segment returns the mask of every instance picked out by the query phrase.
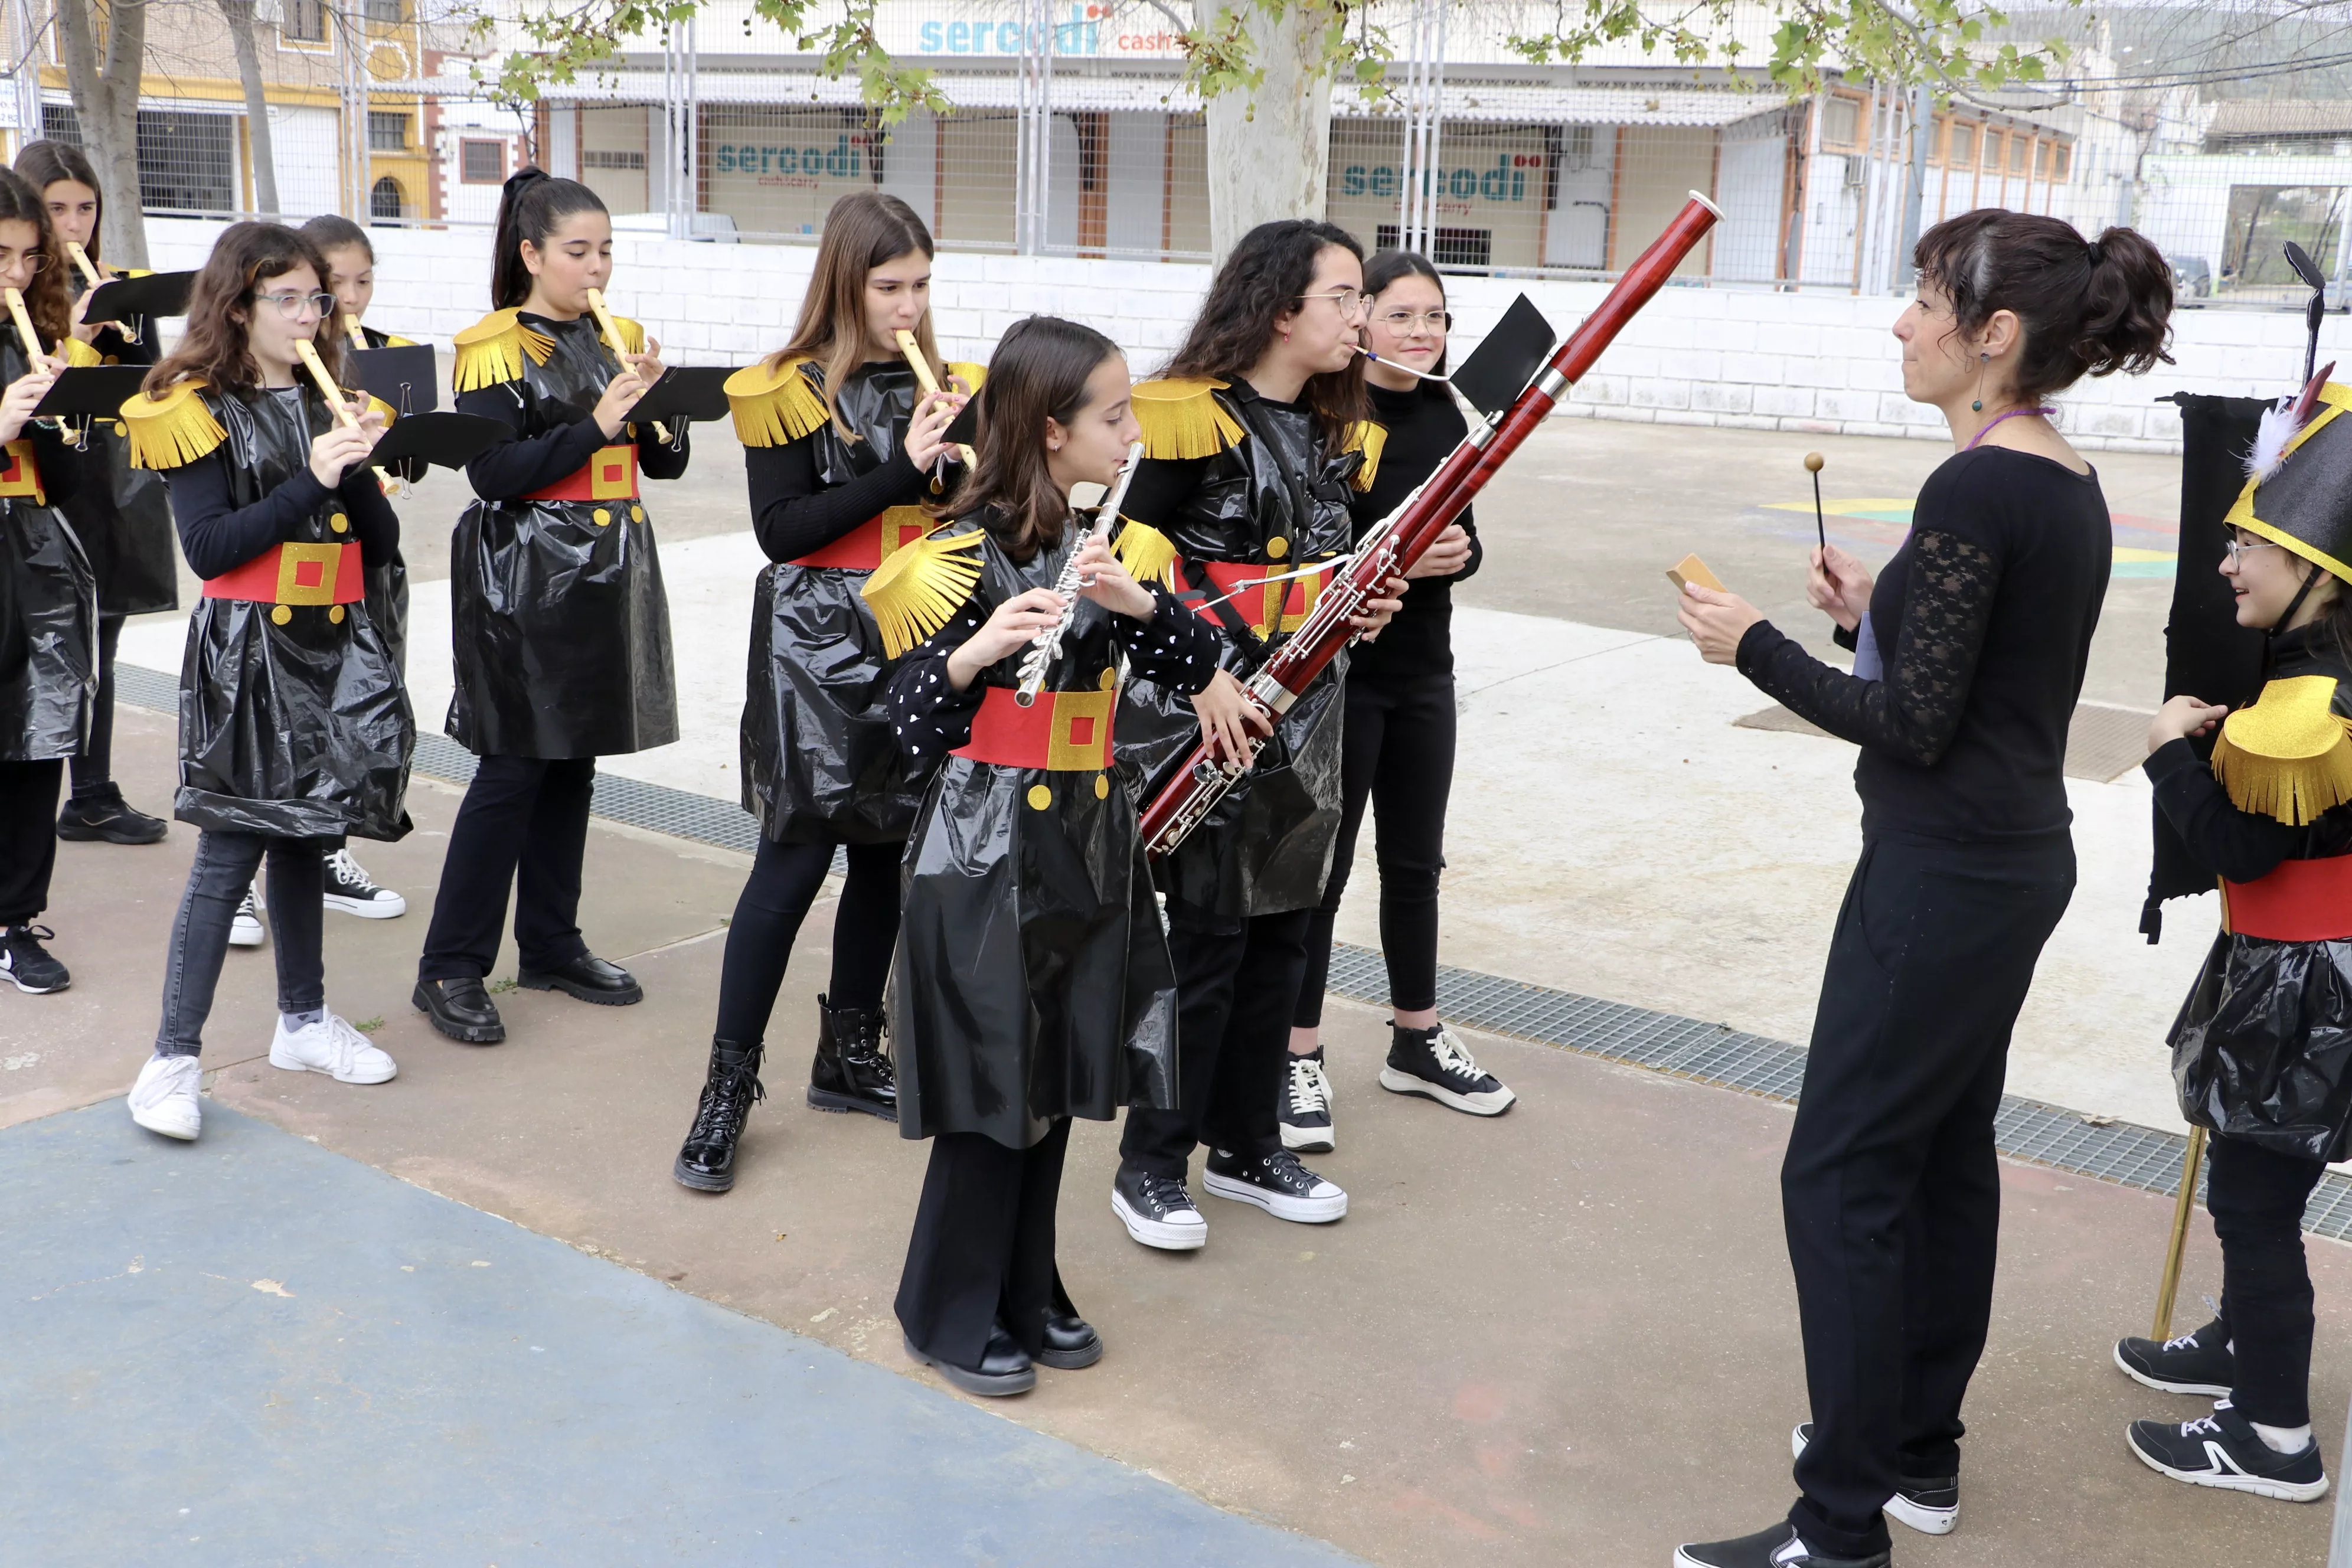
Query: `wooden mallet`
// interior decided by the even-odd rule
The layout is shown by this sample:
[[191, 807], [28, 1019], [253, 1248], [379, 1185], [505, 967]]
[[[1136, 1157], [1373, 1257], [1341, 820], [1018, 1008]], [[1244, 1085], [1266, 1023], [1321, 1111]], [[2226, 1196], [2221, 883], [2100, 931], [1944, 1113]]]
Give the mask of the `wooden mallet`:
[[1810, 452], [1803, 458], [1803, 466], [1811, 474], [1816, 512], [1818, 543], [1825, 553], [1826, 548], [1825, 521], [1822, 498], [1820, 474], [1825, 464], [1825, 458], [1820, 452]]

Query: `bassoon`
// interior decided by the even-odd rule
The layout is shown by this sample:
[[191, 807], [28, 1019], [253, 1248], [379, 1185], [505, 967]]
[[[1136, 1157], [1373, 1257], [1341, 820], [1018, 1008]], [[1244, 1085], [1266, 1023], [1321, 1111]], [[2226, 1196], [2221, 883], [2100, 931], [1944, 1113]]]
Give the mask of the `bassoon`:
[[[1685, 207], [1507, 409], [1472, 427], [1462, 443], [1360, 545], [1343, 573], [1326, 588], [1302, 624], [1243, 686], [1251, 703], [1269, 722], [1278, 721], [1356, 633], [1350, 623], [1374, 599], [1385, 596], [1385, 584], [1411, 568], [1479, 491], [1713, 227], [1722, 214], [1712, 202], [1694, 192]], [[1146, 850], [1154, 859], [1172, 853], [1248, 771], [1258, 750], [1255, 742], [1247, 756], [1220, 761], [1202, 743], [1160, 779], [1138, 824]]]

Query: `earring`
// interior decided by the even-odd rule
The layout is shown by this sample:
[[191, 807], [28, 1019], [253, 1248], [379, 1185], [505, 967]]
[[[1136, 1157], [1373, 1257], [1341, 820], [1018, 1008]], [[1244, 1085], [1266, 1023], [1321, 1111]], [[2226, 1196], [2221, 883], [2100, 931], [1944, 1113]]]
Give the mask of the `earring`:
[[1291, 341], [1292, 334], [1290, 329], [1281, 329], [1281, 334], [1282, 340], [1286, 343]]
[[1983, 377], [1986, 370], [1989, 366], [1990, 356], [1989, 353], [1980, 353], [1979, 385], [1978, 391], [1978, 395], [1971, 405], [1973, 412], [1981, 412], [1984, 406], [1981, 395]]

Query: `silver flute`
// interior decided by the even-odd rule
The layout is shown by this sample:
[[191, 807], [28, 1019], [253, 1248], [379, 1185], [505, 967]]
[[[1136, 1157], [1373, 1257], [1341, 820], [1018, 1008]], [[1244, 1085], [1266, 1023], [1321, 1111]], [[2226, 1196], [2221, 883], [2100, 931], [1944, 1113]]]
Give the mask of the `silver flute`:
[[1087, 537], [1076, 542], [1054, 587], [1067, 602], [1056, 624], [1037, 633], [1023, 660], [1015, 699], [1018, 705], [1026, 708], [1034, 705], [1076, 613], [1079, 589], [1092, 584], [1080, 582], [1077, 561], [1087, 539], [1107, 539], [1145, 448], [1144, 442], [1137, 441], [1130, 447], [1108, 495], [1097, 509]]

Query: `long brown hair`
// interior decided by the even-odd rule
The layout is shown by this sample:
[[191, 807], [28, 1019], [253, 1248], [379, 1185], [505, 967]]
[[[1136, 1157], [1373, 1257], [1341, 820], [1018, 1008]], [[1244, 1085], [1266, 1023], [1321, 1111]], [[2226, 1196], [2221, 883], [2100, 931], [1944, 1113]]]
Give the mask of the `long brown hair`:
[[48, 139], [27, 142], [18, 153], [14, 168], [46, 198], [47, 186], [66, 180], [82, 184], [93, 192], [95, 222], [90, 238], [83, 249], [94, 261], [99, 258], [103, 222], [103, 193], [92, 164], [81, 148]]
[[[1288, 219], [1261, 224], [1245, 234], [1218, 270], [1185, 341], [1161, 373], [1164, 376], [1238, 380], [1263, 358], [1276, 337], [1282, 315], [1295, 309], [1312, 283], [1318, 259], [1326, 248], [1336, 246], [1362, 259], [1362, 247], [1344, 229], [1321, 220]], [[1347, 369], [1309, 377], [1300, 395], [1317, 422], [1327, 456], [1337, 449], [1350, 426], [1367, 416], [1361, 356], [1352, 355]]]
[[[277, 223], [247, 221], [229, 226], [221, 235], [192, 287], [184, 333], [176, 348], [150, 371], [142, 384], [150, 396], [157, 396], [184, 377], [200, 377], [215, 390], [248, 395], [258, 388], [261, 373], [250, 352], [248, 324], [260, 284], [306, 266], [313, 271], [318, 290], [324, 292], [328, 268], [314, 242], [297, 230]], [[341, 338], [336, 331], [320, 331], [314, 337], [316, 350], [330, 376], [341, 381]]]
[[0, 167], [0, 222], [23, 221], [35, 226], [39, 251], [46, 258], [23, 291], [26, 310], [47, 347], [55, 351], [70, 332], [70, 308], [68, 300], [65, 256], [40, 192], [16, 172]]
[[[855, 440], [855, 434], [840, 424], [836, 390], [867, 359], [866, 298], [866, 277], [873, 268], [914, 251], [933, 258], [937, 250], [929, 229], [909, 205], [898, 198], [871, 189], [839, 197], [828, 212], [812, 274], [793, 336], [767, 363], [773, 369], [791, 360], [808, 359], [820, 364], [828, 412], [841, 436]], [[920, 351], [936, 374], [943, 374], [928, 308], [914, 330]]]
[[1088, 326], [1056, 317], [1031, 316], [1008, 328], [991, 356], [989, 377], [979, 392], [978, 467], [953, 499], [951, 510], [958, 516], [986, 516], [992, 531], [1016, 559], [1027, 560], [1038, 547], [1058, 547], [1069, 513], [1066, 499], [1051, 477], [1045, 441], [1047, 418], [1067, 426], [1089, 403], [1088, 380], [1103, 361], [1121, 352], [1114, 342]]

